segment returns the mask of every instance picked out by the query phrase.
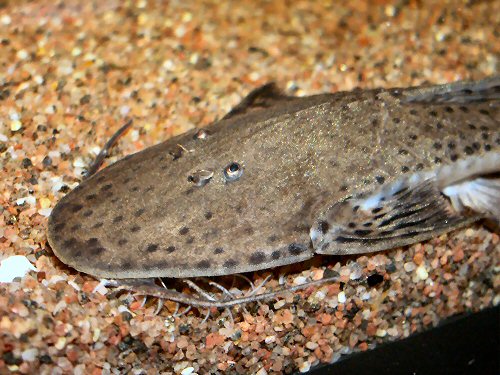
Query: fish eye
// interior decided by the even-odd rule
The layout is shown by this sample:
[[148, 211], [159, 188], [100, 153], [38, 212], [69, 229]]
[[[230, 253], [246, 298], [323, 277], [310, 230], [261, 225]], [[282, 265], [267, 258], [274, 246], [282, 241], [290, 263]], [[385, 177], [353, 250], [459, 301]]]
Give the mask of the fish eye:
[[243, 172], [243, 169], [241, 165], [236, 162], [231, 163], [225, 167], [224, 171], [224, 175], [225, 179], [229, 182], [234, 181], [240, 178]]

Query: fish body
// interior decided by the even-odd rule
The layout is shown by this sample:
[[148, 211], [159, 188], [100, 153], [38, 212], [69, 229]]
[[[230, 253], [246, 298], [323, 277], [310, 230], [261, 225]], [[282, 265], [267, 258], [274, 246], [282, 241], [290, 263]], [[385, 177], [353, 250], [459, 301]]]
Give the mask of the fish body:
[[195, 129], [120, 160], [85, 180], [57, 204], [49, 219], [48, 240], [56, 256], [75, 269], [98, 277], [128, 279], [132, 278], [213, 276], [252, 271], [303, 261], [316, 253], [329, 254], [366, 253], [417, 242], [486, 217], [499, 220], [500, 214], [500, 76], [481, 81], [422, 87], [366, 90], [300, 97], [285, 96], [270, 84], [255, 90], [221, 120], [203, 129]]

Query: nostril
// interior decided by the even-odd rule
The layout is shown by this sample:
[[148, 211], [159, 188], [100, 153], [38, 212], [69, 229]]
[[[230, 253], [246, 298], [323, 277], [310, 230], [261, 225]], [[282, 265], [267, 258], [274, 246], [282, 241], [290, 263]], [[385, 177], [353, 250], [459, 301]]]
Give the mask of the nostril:
[[206, 170], [202, 170], [194, 172], [192, 174], [187, 177], [187, 180], [197, 186], [203, 186], [207, 184], [212, 178], [214, 174], [212, 171]]

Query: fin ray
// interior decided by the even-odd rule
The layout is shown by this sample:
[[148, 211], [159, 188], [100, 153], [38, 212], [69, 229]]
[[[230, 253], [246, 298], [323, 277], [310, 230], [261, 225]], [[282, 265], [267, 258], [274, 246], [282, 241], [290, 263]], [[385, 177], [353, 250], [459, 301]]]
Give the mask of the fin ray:
[[[338, 203], [330, 208], [316, 226], [311, 229], [311, 238], [316, 253], [333, 254], [346, 254], [367, 253], [404, 245], [432, 237], [436, 233], [441, 233], [449, 229], [463, 225], [478, 219], [479, 216], [471, 215], [467, 216], [453, 209], [452, 204], [441, 192], [438, 187], [435, 176], [426, 176], [422, 175], [420, 179], [408, 179], [402, 182], [397, 182], [405, 188], [403, 193], [395, 192], [394, 188], [390, 186], [383, 187], [382, 190], [370, 196], [366, 196]], [[375, 201], [374, 196], [378, 198], [377, 207], [367, 210], [362, 208], [365, 201], [370, 200]], [[353, 207], [362, 207], [357, 209]]]

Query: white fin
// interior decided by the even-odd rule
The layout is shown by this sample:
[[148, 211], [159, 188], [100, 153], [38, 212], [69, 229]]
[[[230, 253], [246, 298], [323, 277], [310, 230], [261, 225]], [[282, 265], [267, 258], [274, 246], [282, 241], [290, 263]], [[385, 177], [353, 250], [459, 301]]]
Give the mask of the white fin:
[[467, 208], [498, 222], [500, 221], [500, 178], [478, 178], [466, 181], [445, 187], [442, 191], [450, 200], [454, 209], [459, 212], [463, 212]]

